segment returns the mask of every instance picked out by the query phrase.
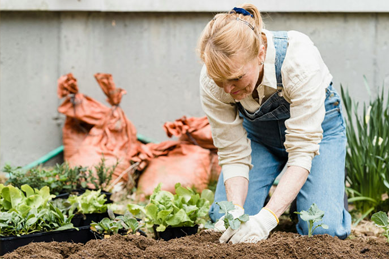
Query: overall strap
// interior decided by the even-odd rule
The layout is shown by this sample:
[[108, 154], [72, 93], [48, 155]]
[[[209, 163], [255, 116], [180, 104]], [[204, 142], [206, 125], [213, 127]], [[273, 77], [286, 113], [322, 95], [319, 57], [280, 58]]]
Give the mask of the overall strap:
[[288, 36], [287, 31], [272, 31], [274, 44], [276, 52], [275, 63], [275, 68], [277, 83], [277, 87], [278, 89], [283, 87], [282, 81], [281, 68], [286, 54], [288, 43]]

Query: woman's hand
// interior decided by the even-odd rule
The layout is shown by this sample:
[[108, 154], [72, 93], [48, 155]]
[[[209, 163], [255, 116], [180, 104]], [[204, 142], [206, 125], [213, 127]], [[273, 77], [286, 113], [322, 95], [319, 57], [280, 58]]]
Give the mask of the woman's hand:
[[240, 243], [256, 243], [261, 240], [267, 239], [270, 232], [272, 230], [277, 226], [278, 220], [272, 212], [265, 208], [263, 208], [259, 213], [253, 216], [250, 216], [248, 221], [241, 224], [237, 230], [234, 230], [229, 227], [219, 239], [220, 243], [225, 243], [229, 242], [233, 244]]

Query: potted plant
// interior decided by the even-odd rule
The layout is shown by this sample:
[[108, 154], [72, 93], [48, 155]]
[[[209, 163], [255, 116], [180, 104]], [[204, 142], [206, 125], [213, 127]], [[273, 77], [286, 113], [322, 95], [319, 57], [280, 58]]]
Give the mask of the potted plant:
[[83, 226], [90, 225], [92, 221], [97, 222], [106, 217], [108, 217], [106, 199], [105, 194], [101, 194], [101, 190], [94, 191], [86, 190], [83, 194], [79, 195], [72, 195], [66, 200], [69, 205], [69, 215], [75, 214], [72, 222], [76, 226]]
[[161, 190], [161, 183], [154, 190], [150, 198], [150, 202], [144, 207], [139, 205], [133, 204], [128, 205], [129, 210], [132, 214], [137, 215], [141, 212], [145, 215], [147, 227], [152, 228], [157, 239], [162, 239], [166, 241], [171, 239], [193, 234], [197, 233], [199, 224], [203, 224], [207, 223], [209, 206], [213, 201], [213, 192], [207, 189], [203, 190], [201, 194], [195, 193], [192, 189], [182, 187], [180, 183], [175, 184], [175, 190], [176, 194]]
[[128, 211], [123, 215], [115, 215], [112, 210], [108, 210], [109, 218], [104, 218], [99, 222], [91, 222], [91, 229], [97, 238], [101, 239], [108, 238], [112, 235], [117, 234], [125, 235], [132, 234], [138, 234], [146, 236], [144, 232], [140, 230], [141, 225], [137, 219]]
[[22, 185], [20, 189], [12, 186], [8, 186], [0, 185], [0, 256], [19, 247], [25, 245], [31, 242], [54, 241], [63, 241], [86, 242], [91, 239], [91, 235], [87, 231], [89, 229], [76, 229], [71, 222], [72, 216], [69, 217], [63, 213], [49, 202], [53, 196], [47, 186], [40, 189], [34, 189], [27, 185]]

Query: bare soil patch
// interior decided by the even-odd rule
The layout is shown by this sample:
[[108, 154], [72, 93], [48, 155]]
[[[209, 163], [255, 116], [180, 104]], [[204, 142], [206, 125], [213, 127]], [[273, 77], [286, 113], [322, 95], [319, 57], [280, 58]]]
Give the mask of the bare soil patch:
[[326, 235], [320, 235], [310, 238], [293, 233], [281, 232], [274, 232], [268, 239], [255, 244], [220, 244], [218, 240], [221, 234], [215, 232], [203, 231], [195, 235], [168, 241], [158, 240], [135, 235], [125, 236], [116, 235], [104, 240], [93, 240], [84, 245], [78, 244], [53, 242], [49, 243], [32, 243], [4, 256], [4, 259], [13, 258], [69, 258], [73, 259], [90, 258], [213, 258], [336, 258], [389, 258], [389, 244], [382, 238], [358, 238], [343, 240]]

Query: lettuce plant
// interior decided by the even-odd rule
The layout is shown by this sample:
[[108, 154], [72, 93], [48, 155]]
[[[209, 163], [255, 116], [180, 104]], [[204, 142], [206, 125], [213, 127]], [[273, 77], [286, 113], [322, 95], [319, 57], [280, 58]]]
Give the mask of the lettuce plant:
[[70, 202], [71, 207], [69, 211], [70, 214], [72, 214], [76, 211], [77, 214], [84, 214], [101, 213], [105, 213], [107, 210], [107, 204], [105, 204], [107, 200], [105, 197], [105, 194], [101, 194], [101, 190], [95, 191], [86, 190], [84, 194], [77, 196], [75, 195], [71, 195], [68, 199], [69, 204]]
[[72, 217], [68, 217], [62, 213], [59, 209], [55, 207], [49, 202], [53, 196], [47, 186], [39, 190], [38, 189], [34, 189], [27, 185], [23, 185], [21, 189], [11, 186], [6, 186], [0, 185], [0, 236], [17, 236], [24, 235], [36, 232], [42, 232], [63, 230], [73, 228], [73, 224], [71, 222]]
[[132, 204], [128, 204], [128, 209], [132, 214], [137, 215], [141, 212], [146, 216], [146, 222], [149, 228], [153, 225], [157, 226], [156, 230], [159, 232], [163, 232], [168, 226], [175, 227], [192, 227], [199, 224], [205, 224], [208, 218], [208, 212], [210, 204], [213, 202], [213, 194], [210, 190], [206, 189], [202, 191], [201, 195], [188, 188], [183, 188], [179, 182], [175, 186], [175, 190], [176, 194], [161, 190], [161, 183], [154, 190], [150, 198], [150, 202], [145, 207], [140, 205]]
[[320, 210], [314, 202], [309, 209], [306, 211], [296, 212], [294, 213], [299, 214], [301, 219], [307, 222], [308, 228], [308, 237], [312, 237], [313, 233], [316, 228], [321, 227], [324, 229], [328, 229], [328, 226], [324, 224], [319, 224], [314, 227], [314, 223], [317, 222], [321, 221], [324, 216], [324, 211]]
[[[385, 97], [383, 87], [381, 93], [367, 104], [363, 103], [363, 113], [359, 114], [358, 104], [350, 98], [349, 93], [341, 87], [342, 97], [347, 117], [347, 122], [346, 133], [348, 141], [346, 156], [347, 181], [350, 186], [347, 190], [350, 197], [348, 201], [354, 203], [357, 210], [361, 213], [361, 217], [357, 220], [356, 224], [361, 220], [380, 208], [384, 205], [382, 201], [383, 194], [389, 194], [389, 151], [388, 147], [389, 143], [389, 106], [388, 104], [389, 96]], [[368, 85], [366, 84], [368, 91], [370, 92]]]
[[371, 219], [373, 220], [376, 225], [384, 230], [384, 231], [383, 235], [386, 237], [388, 242], [389, 242], [389, 220], [387, 214], [384, 212], [380, 211], [372, 215]]
[[98, 223], [94, 222], [91, 223], [91, 228], [98, 233], [104, 235], [111, 235], [116, 234], [120, 232], [120, 230], [124, 230], [128, 233], [130, 233], [135, 234], [140, 227], [140, 225], [138, 221], [132, 215], [129, 211], [125, 211], [127, 212], [122, 216], [119, 216], [115, 217], [115, 216], [111, 210], [108, 210], [109, 218], [105, 218], [103, 219], [99, 222]]

